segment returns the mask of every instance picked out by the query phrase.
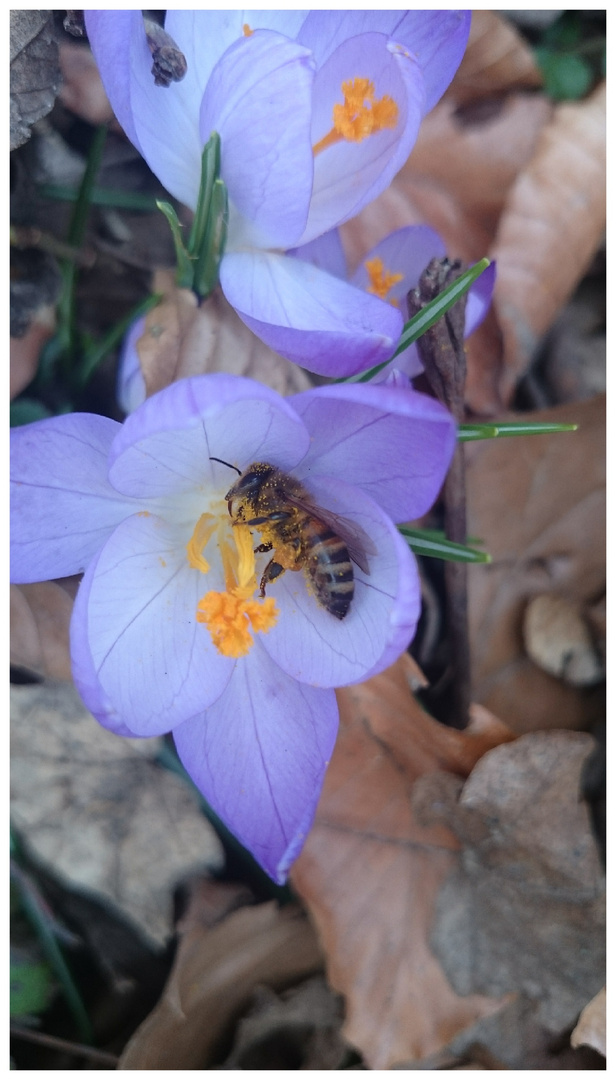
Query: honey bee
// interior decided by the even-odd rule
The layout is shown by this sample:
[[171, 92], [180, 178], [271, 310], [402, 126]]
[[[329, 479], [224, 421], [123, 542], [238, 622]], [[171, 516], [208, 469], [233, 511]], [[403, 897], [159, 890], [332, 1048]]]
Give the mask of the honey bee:
[[347, 615], [354, 595], [354, 576], [352, 562], [369, 575], [368, 554], [376, 554], [376, 549], [361, 527], [316, 504], [309, 493], [298, 480], [267, 463], [255, 462], [242, 472], [225, 497], [234, 525], [243, 524], [259, 531], [263, 541], [254, 551], [259, 552], [273, 551], [272, 558], [265, 568], [260, 583], [260, 595], [264, 598], [266, 586], [281, 576], [286, 570], [303, 571], [319, 603], [331, 614], [341, 620]]

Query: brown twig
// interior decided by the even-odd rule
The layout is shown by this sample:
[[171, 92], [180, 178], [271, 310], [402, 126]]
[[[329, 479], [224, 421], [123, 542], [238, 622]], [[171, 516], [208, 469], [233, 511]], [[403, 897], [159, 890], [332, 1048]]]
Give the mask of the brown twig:
[[[428, 381], [435, 395], [451, 412], [459, 423], [464, 419], [464, 389], [466, 374], [466, 359], [464, 345], [465, 295], [429, 330], [416, 342]], [[445, 565], [445, 579], [451, 679], [450, 687], [451, 705], [448, 721], [451, 726], [461, 729], [467, 726], [470, 701], [470, 652], [468, 634], [467, 595], [467, 569], [464, 563], [447, 561]], [[466, 544], [466, 508], [465, 469], [462, 445], [458, 443], [444, 487], [444, 523], [447, 539], [457, 543]], [[463, 273], [462, 263], [445, 259], [432, 260], [422, 275], [417, 287], [408, 294], [409, 317], [413, 317]]]

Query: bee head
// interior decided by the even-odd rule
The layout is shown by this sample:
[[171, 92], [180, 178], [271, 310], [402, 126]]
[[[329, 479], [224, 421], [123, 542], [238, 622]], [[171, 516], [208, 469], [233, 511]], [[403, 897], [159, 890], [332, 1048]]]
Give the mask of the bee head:
[[229, 513], [232, 517], [232, 505], [235, 499], [251, 502], [257, 497], [265, 482], [275, 471], [274, 467], [268, 464], [256, 462], [250, 465], [241, 475], [225, 496], [228, 505]]

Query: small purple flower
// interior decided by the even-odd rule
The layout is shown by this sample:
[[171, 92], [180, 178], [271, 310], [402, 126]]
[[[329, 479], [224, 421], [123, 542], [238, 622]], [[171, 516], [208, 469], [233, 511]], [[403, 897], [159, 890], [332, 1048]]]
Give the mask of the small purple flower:
[[[347, 281], [355, 288], [379, 297], [394, 306], [406, 321], [408, 317], [406, 297], [409, 291], [417, 286], [421, 275], [432, 258], [442, 258], [447, 254], [445, 244], [437, 232], [428, 226], [407, 226], [390, 233], [369, 252], [352, 275], [348, 275], [345, 255], [338, 230], [334, 230], [297, 252], [298, 256]], [[496, 273], [496, 265], [493, 261], [473, 284], [467, 294], [465, 325], [465, 338], [473, 333], [485, 318], [491, 302]], [[410, 345], [374, 378], [376, 383], [385, 381], [395, 369], [411, 379], [421, 373], [423, 368], [416, 345]]]
[[345, 282], [284, 253], [308, 243], [355, 215], [386, 188], [411, 152], [422, 120], [447, 87], [464, 55], [471, 15], [461, 11], [331, 11], [295, 12], [168, 11], [165, 27], [187, 58], [186, 77], [166, 87], [155, 86], [141, 14], [136, 11], [86, 11], [87, 32], [113, 109], [128, 135], [169, 192], [194, 210], [199, 188], [202, 149], [214, 130], [221, 136], [221, 174], [229, 194], [229, 217], [226, 249], [220, 267], [220, 283], [228, 300], [248, 326], [277, 352], [319, 374], [346, 376], [388, 359], [402, 330], [401, 313], [375, 296], [360, 295]]
[[[449, 414], [431, 398], [382, 386], [341, 385], [314, 389], [288, 399], [251, 380], [216, 373], [179, 381], [145, 401], [122, 425], [98, 415], [67, 414], [13, 430], [11, 449], [12, 495], [12, 581], [25, 583], [84, 572], [70, 625], [74, 680], [88, 708], [105, 727], [124, 736], [153, 736], [172, 730], [183, 764], [214, 809], [275, 880], [282, 883], [309, 830], [336, 733], [338, 715], [334, 687], [361, 681], [390, 665], [412, 640], [421, 604], [415, 559], [393, 523], [414, 519], [429, 509], [443, 481], [455, 445], [455, 426]], [[242, 471], [255, 462], [266, 462], [293, 476], [326, 513], [339, 515], [368, 538], [368, 572], [355, 565], [353, 601], [345, 618], [335, 617], [318, 601], [306, 573], [288, 572], [269, 583], [263, 600], [257, 583], [272, 552], [254, 553], [264, 535], [248, 525], [233, 525], [224, 497]]]

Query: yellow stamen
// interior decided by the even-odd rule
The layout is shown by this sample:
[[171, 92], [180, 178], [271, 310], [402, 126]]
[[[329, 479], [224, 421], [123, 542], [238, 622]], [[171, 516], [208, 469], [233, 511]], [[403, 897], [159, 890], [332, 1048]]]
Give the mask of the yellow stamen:
[[231, 527], [231, 542], [227, 537], [230, 524], [210, 514], [203, 514], [199, 520], [187, 548], [190, 565], [205, 572], [210, 569], [201, 552], [217, 527], [219, 532], [218, 545], [222, 561], [225, 580], [225, 592], [210, 591], [203, 596], [197, 605], [196, 620], [206, 625], [219, 652], [226, 656], [238, 658], [248, 653], [254, 642], [251, 632], [267, 632], [276, 622], [279, 614], [274, 599], [269, 597], [262, 600], [252, 599], [257, 586], [255, 560], [251, 530], [246, 526]]
[[187, 545], [187, 556], [190, 566], [204, 573], [208, 572], [210, 568], [209, 564], [202, 554], [204, 548], [218, 526], [218, 517], [209, 513], [203, 513], [198, 520], [190, 540]]
[[333, 105], [333, 129], [312, 148], [315, 155], [326, 148], [344, 139], [348, 141], [361, 142], [364, 138], [381, 130], [395, 128], [398, 118], [398, 106], [391, 96], [385, 95], [376, 101], [374, 84], [365, 77], [353, 79], [342, 84], [342, 91], [344, 95], [344, 103]]
[[[383, 300], [387, 299], [387, 295], [391, 288], [403, 279], [403, 273], [396, 273], [385, 270], [383, 262], [380, 257], [376, 256], [373, 259], [366, 260], [364, 264], [370, 280], [370, 284], [367, 288], [367, 292], [376, 296]], [[390, 299], [389, 302], [396, 307], [396, 299]]]
[[249, 24], [243, 24], [242, 31], [243, 31], [243, 35], [246, 37], [252, 36], [254, 34], [254, 30], [250, 28]]

